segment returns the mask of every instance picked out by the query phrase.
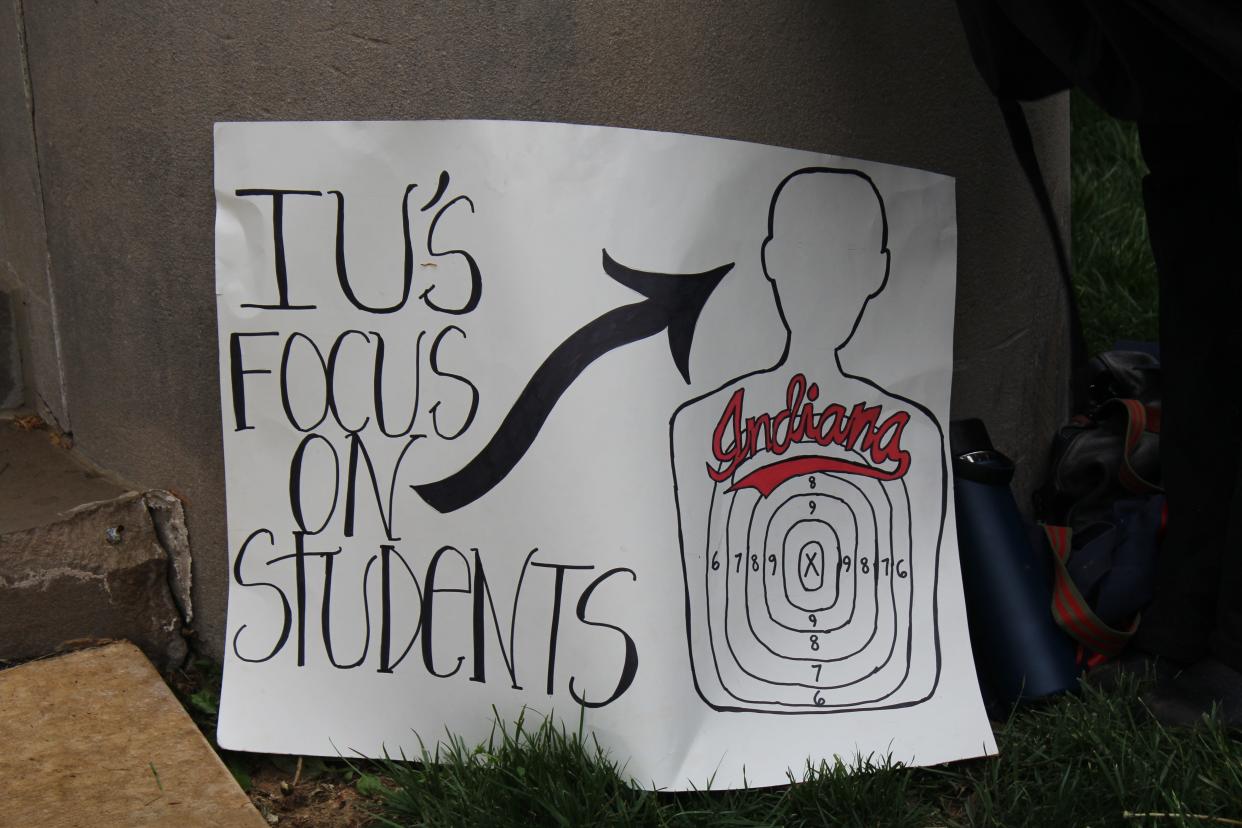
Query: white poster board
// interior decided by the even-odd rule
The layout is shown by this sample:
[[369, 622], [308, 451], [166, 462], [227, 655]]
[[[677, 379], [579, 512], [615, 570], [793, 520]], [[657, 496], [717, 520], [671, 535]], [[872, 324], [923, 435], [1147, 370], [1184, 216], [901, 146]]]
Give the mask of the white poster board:
[[945, 433], [951, 381], [956, 235], [953, 179], [910, 169], [733, 141], [600, 127], [508, 122], [232, 123], [216, 125], [217, 287], [231, 587], [219, 742], [227, 748], [296, 754], [395, 756], [452, 734], [484, 741], [496, 714], [511, 721], [524, 709], [585, 725], [640, 784], [664, 788], [777, 784], [819, 759], [874, 754], [923, 765], [994, 752], [972, 665], [962, 600]]

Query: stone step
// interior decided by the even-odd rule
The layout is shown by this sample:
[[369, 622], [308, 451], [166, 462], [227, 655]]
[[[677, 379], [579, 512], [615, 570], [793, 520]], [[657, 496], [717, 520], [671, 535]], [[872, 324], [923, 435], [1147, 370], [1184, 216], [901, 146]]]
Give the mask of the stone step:
[[58, 437], [34, 417], [11, 416], [0, 420], [0, 535], [46, 525], [62, 519], [63, 514], [82, 504], [112, 499], [128, 489], [78, 462], [73, 453], [57, 445]]
[[167, 491], [130, 491], [77, 461], [72, 453], [52, 443], [49, 431], [16, 429], [13, 422], [0, 421], [0, 664], [44, 656], [70, 647], [83, 640], [126, 638], [137, 644], [162, 670], [180, 666], [188, 650], [182, 632], [191, 618], [189, 549], [181, 503]]
[[0, 824], [18, 826], [54, 826], [96, 828], [103, 826], [230, 826], [266, 828], [265, 822], [149, 661], [129, 642], [119, 642], [0, 670]]

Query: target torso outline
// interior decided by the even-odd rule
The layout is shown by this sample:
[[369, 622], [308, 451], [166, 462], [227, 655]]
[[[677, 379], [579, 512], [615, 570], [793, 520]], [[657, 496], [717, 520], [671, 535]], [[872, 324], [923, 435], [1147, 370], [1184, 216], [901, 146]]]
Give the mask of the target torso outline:
[[[809, 168], [789, 174], [774, 190], [762, 260], [789, 337], [778, 364], [742, 376], [677, 408], [670, 421], [670, 444], [685, 590], [686, 630], [696, 691], [710, 707], [727, 712], [828, 713], [912, 706], [930, 698], [939, 682], [941, 662], [936, 597], [949, 484], [942, 426], [926, 407], [843, 370], [838, 353], [852, 337], [869, 301], [882, 291], [888, 280], [887, 220], [882, 198], [869, 177], [855, 169]], [[782, 303], [791, 270], [811, 265], [828, 271], [817, 289], [854, 303], [821, 325], [816, 311], [830, 303], [795, 300], [793, 314]], [[803, 605], [790, 599], [791, 564], [799, 597], [816, 603]], [[879, 218], [866, 227], [866, 200]]]

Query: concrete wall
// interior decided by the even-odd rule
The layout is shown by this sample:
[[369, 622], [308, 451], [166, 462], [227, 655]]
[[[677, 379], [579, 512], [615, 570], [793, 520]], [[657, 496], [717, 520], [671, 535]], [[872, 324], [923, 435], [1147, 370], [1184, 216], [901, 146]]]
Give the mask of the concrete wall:
[[[157, 4], [6, 0], [0, 12], [0, 190], [2, 268], [23, 299], [31, 358], [27, 379], [39, 407], [72, 430], [78, 449], [96, 463], [149, 486], [171, 489], [187, 500], [195, 568], [196, 625], [210, 652], [221, 652], [227, 582], [213, 284], [212, 123], [218, 120], [491, 118], [553, 120], [698, 133], [841, 154], [935, 170], [958, 177], [960, 242], [955, 415], [983, 415], [1003, 448], [1033, 471], [1060, 416], [1065, 334], [1052, 248], [993, 101], [974, 73], [954, 9], [948, 2], [913, 15], [907, 2], [618, 2], [614, 0], [499, 2], [284, 3], [262, 2]], [[1054, 200], [1068, 212], [1068, 110], [1063, 97], [1030, 110]]]

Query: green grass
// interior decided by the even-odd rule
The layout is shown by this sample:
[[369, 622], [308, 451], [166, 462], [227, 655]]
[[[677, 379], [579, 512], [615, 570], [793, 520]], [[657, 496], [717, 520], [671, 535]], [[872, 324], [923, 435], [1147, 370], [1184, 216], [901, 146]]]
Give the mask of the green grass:
[[1157, 287], [1154, 263], [1149, 246], [1142, 197], [1142, 178], [1146, 173], [1135, 125], [1113, 119], [1077, 91], [1071, 98], [1072, 121], [1071, 156], [1072, 210], [1072, 252], [1074, 263], [1074, 279], [1089, 353], [1109, 349], [1117, 339], [1157, 340]]
[[786, 787], [733, 791], [702, 791], [675, 794], [655, 793], [629, 787], [624, 770], [590, 739], [546, 722], [498, 725], [489, 744], [471, 747], [458, 740], [424, 752], [417, 763], [383, 763], [380, 824], [391, 826], [815, 826], [1169, 826], [1242, 825], [1242, 742], [1231, 739], [1213, 719], [1194, 730], [1166, 730], [1153, 721], [1138, 697], [1138, 684], [1132, 681], [1109, 695], [1091, 689], [1022, 711], [996, 730], [1001, 756], [929, 769], [910, 769], [876, 756], [854, 763], [857, 773], [839, 763], [807, 769]]

